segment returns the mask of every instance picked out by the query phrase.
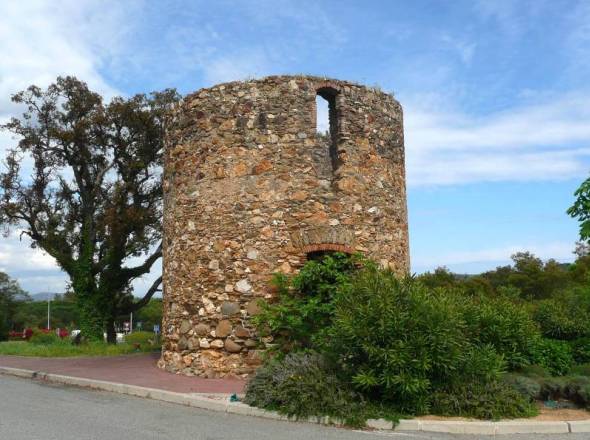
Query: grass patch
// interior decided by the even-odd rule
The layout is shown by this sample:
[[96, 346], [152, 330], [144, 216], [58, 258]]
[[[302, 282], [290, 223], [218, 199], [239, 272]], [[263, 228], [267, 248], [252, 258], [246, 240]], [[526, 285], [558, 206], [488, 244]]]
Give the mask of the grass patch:
[[69, 340], [65, 340], [47, 344], [39, 344], [17, 341], [0, 342], [0, 355], [12, 355], [42, 357], [67, 357], [90, 356], [112, 356], [142, 352], [150, 352], [159, 349], [159, 347], [147, 344], [141, 344], [138, 349], [136, 345], [126, 343], [122, 343], [114, 345], [101, 342], [90, 342], [79, 345], [73, 345]]

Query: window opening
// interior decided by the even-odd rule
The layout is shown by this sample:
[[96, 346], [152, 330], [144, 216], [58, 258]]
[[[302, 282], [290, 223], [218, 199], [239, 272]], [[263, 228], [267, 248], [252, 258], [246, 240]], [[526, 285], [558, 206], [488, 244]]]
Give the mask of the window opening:
[[317, 91], [316, 102], [316, 136], [321, 145], [325, 145], [328, 149], [333, 171], [337, 169], [339, 165], [337, 144], [338, 138], [338, 118], [336, 104], [336, 99], [337, 91], [330, 88], [322, 88]]

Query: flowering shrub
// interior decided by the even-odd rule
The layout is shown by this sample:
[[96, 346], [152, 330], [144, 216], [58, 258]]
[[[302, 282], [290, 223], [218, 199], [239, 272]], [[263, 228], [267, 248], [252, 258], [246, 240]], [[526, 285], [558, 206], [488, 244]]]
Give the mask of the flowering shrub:
[[37, 334], [50, 335], [58, 337], [61, 339], [63, 339], [69, 336], [69, 332], [66, 328], [54, 329], [39, 329], [25, 328], [22, 332], [14, 331], [9, 331], [8, 336], [9, 340], [25, 340], [30, 341], [33, 336]]

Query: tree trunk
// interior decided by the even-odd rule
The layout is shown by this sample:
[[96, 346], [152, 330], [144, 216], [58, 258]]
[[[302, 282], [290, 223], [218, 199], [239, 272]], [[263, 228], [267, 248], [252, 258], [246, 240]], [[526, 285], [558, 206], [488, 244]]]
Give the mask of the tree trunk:
[[101, 316], [93, 297], [77, 294], [76, 300], [80, 313], [80, 325], [81, 335], [88, 340], [103, 341], [104, 321]]
[[115, 322], [114, 318], [110, 317], [106, 320], [106, 325], [107, 343], [112, 344], [117, 344], [115, 327]]

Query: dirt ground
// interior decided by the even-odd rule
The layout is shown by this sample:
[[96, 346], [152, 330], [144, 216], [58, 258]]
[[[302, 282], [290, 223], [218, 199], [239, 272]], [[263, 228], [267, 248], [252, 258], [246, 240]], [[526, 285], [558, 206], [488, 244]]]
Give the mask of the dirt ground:
[[[538, 403], [539, 411], [539, 415], [535, 417], [524, 419], [522, 420], [535, 421], [567, 421], [590, 420], [590, 411], [582, 409], [567, 409], [563, 408], [559, 409], [547, 408], [542, 403]], [[453, 420], [462, 421], [474, 420], [473, 419], [458, 417], [446, 417], [429, 415], [418, 417], [418, 419], [427, 420], [438, 420], [442, 421], [446, 420], [451, 421]]]

